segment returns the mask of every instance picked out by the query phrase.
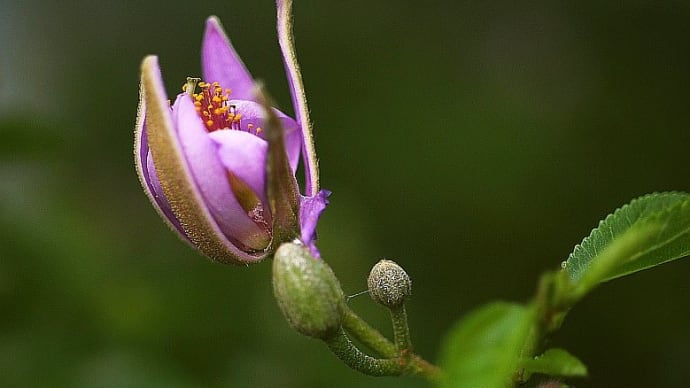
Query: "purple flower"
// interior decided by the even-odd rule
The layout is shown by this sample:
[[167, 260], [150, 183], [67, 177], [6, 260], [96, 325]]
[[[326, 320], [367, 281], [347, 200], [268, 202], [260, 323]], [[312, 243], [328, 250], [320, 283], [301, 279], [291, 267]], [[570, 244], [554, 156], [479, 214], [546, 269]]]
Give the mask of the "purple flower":
[[[209, 17], [202, 43], [202, 80], [190, 78], [172, 104], [166, 95], [157, 57], [149, 56], [143, 60], [140, 100], [135, 136], [135, 164], [144, 190], [160, 215], [186, 241], [212, 259], [228, 263], [252, 263], [271, 255], [283, 241], [299, 240], [319, 256], [314, 244], [314, 233], [319, 216], [327, 204], [329, 192], [318, 188], [318, 173], [307, 107], [291, 34], [291, 1], [278, 0], [278, 34], [297, 120], [292, 119], [270, 105], [230, 43], [217, 18]], [[300, 193], [295, 177], [301, 154], [306, 177], [304, 196]]]

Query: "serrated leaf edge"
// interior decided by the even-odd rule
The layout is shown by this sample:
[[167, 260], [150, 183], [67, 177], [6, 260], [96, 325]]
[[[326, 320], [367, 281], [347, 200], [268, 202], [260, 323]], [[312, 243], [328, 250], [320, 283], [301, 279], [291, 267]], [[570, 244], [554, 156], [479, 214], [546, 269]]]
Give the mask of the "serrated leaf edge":
[[[609, 223], [611, 219], [617, 216], [621, 212], [631, 207], [635, 206], [636, 203], [649, 199], [650, 197], [663, 196], [675, 196], [673, 195], [687, 196], [690, 201], [690, 194], [680, 191], [670, 191], [666, 192], [655, 192], [643, 195], [638, 197], [618, 208], [601, 220], [599, 222], [581, 242], [575, 245], [567, 259], [561, 263], [562, 270], [567, 270], [570, 263], [569, 262], [578, 251], [584, 249], [589, 251], [587, 244], [593, 239], [595, 238], [595, 234], [599, 232], [603, 225]], [[632, 227], [639, 221], [637, 219], [629, 225]], [[667, 241], [671, 241], [685, 233], [682, 233]], [[596, 252], [592, 257], [596, 257], [600, 252]], [[650, 251], [651, 249], [644, 252], [645, 253]]]

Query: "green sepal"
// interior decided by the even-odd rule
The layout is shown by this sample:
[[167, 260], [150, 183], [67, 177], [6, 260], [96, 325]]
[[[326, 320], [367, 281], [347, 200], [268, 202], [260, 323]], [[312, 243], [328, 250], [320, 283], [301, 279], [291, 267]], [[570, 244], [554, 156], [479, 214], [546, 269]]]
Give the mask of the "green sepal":
[[273, 249], [280, 243], [295, 240], [300, 234], [299, 214], [300, 200], [299, 186], [290, 166], [285, 144], [283, 127], [272, 107], [272, 101], [260, 83], [256, 92], [257, 102], [263, 106], [266, 117], [264, 124], [265, 137], [268, 143], [267, 164], [267, 189], [271, 212], [273, 219]]
[[338, 280], [328, 265], [322, 260], [314, 258], [307, 247], [296, 243], [283, 243], [275, 253], [273, 263], [273, 283], [274, 295], [283, 314], [292, 328], [303, 334], [314, 338], [325, 339], [330, 338], [340, 331], [345, 308], [344, 303], [345, 297]]

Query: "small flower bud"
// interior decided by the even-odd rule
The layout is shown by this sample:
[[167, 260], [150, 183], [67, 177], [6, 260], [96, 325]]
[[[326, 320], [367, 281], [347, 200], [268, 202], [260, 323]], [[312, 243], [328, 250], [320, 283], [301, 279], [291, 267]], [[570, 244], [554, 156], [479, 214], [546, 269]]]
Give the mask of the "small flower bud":
[[388, 307], [397, 307], [403, 304], [406, 297], [411, 294], [411, 281], [408, 275], [403, 268], [393, 261], [384, 259], [378, 262], [372, 269], [368, 278], [368, 284], [369, 292], [373, 300]]
[[303, 334], [314, 338], [325, 339], [330, 337], [338, 332], [340, 328], [344, 309], [344, 294], [337, 279], [331, 269], [324, 261], [314, 258], [306, 246], [295, 243], [283, 243], [275, 253], [273, 264], [273, 283], [274, 293], [280, 308], [291, 327]]

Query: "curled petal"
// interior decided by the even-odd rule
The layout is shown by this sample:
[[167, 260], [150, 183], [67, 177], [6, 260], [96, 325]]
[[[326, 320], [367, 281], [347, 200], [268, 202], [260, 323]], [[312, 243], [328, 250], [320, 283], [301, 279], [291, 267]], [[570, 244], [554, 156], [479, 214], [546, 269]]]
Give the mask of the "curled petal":
[[319, 259], [320, 255], [315, 245], [315, 231], [320, 216], [328, 203], [328, 197], [330, 196], [331, 192], [327, 190], [322, 190], [312, 197], [302, 197], [301, 200], [299, 219], [301, 230], [301, 240], [310, 250], [313, 255]]
[[[270, 242], [270, 235], [250, 218], [245, 210], [237, 200], [229, 182], [228, 172], [218, 156], [216, 143], [211, 137], [204, 126], [196, 111], [191, 98], [186, 94], [180, 94], [173, 106], [173, 116], [180, 145], [198, 188], [201, 193], [210, 212], [224, 234], [231, 237], [246, 247], [256, 250], [264, 249]], [[222, 130], [217, 132], [239, 132]], [[263, 172], [258, 176], [263, 178]], [[254, 138], [256, 136], [245, 134]]]
[[265, 205], [269, 202], [266, 196], [266, 156], [268, 144], [262, 139], [250, 133], [232, 130], [221, 130], [210, 133], [210, 137], [213, 141], [217, 149], [217, 157], [224, 167], [248, 185], [255, 194]]
[[217, 17], [212, 16], [207, 19], [205, 32], [202, 43], [202, 73], [203, 79], [209, 82], [218, 82], [225, 87], [231, 88], [232, 92], [232, 98], [247, 100], [252, 98], [253, 94], [254, 82], [252, 77], [233, 47], [229, 39], [223, 29]]
[[146, 109], [146, 125], [148, 142], [162, 190], [169, 203], [173, 213], [183, 227], [190, 242], [209, 258], [227, 263], [246, 263], [255, 262], [265, 257], [263, 253], [249, 253], [240, 249], [226, 238], [208, 210], [196, 185], [181, 148], [174, 126], [160, 73], [157, 57], [148, 55], [142, 63], [142, 88]]

